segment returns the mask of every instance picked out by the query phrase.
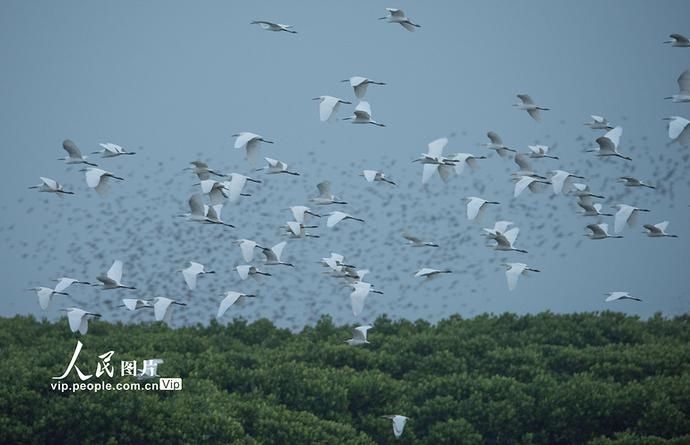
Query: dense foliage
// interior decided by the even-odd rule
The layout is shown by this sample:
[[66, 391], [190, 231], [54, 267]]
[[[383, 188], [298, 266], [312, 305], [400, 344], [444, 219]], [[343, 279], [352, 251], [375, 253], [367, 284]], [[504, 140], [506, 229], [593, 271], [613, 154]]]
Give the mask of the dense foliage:
[[[49, 386], [65, 371], [77, 343], [65, 320], [55, 323], [41, 322], [29, 317], [0, 318], [0, 443], [87, 443], [114, 444], [169, 443], [308, 444], [610, 444], [690, 444], [690, 331], [688, 315], [668, 320], [658, 315], [648, 320], [607, 312], [599, 314], [482, 316], [467, 320], [455, 316], [432, 325], [425, 321], [393, 321], [384, 317], [377, 319], [368, 337], [372, 344], [353, 348], [343, 343], [351, 334], [349, 326], [335, 326], [327, 316], [298, 334], [277, 328], [267, 320], [172, 329], [160, 324], [128, 325], [92, 322], [87, 335], [79, 337], [84, 345], [76, 365], [83, 371], [93, 374], [100, 355], [112, 349], [116, 375], [88, 381], [133, 382], [137, 379], [120, 376], [120, 360], [164, 359], [157, 372], [163, 377], [182, 377], [182, 391], [145, 391], [59, 392]], [[390, 422], [382, 414], [403, 414], [411, 417], [401, 438], [395, 440]], [[64, 381], [80, 381], [74, 371]]]

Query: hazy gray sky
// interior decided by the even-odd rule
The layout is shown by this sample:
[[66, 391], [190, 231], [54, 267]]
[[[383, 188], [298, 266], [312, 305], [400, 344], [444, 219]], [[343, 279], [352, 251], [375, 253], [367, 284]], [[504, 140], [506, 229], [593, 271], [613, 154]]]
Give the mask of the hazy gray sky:
[[[280, 2], [5, 2], [0, 3], [0, 115], [5, 186], [0, 189], [3, 296], [0, 315], [41, 314], [35, 295], [24, 290], [65, 274], [92, 281], [116, 259], [125, 261], [124, 280], [139, 291], [70, 288], [70, 297], [57, 297], [47, 315], [54, 319], [60, 307], [77, 306], [103, 313], [110, 320], [148, 320], [152, 314], [131, 314], [110, 308], [124, 297], [168, 296], [193, 303], [176, 313], [176, 323], [210, 320], [225, 290], [258, 291], [261, 298], [225, 316], [267, 317], [285, 326], [300, 325], [328, 312], [338, 321], [368, 321], [385, 312], [394, 317], [437, 319], [455, 313], [617, 310], [647, 316], [659, 311], [671, 315], [689, 311], [690, 285], [685, 277], [690, 263], [689, 148], [668, 144], [662, 116], [690, 116], [690, 106], [661, 100], [677, 91], [676, 77], [690, 66], [690, 50], [661, 44], [672, 31], [690, 35], [690, 2], [607, 1], [549, 2]], [[514, 200], [509, 173], [517, 166], [479, 146], [489, 129], [498, 132], [507, 144], [523, 151], [532, 143], [554, 144], [559, 160], [538, 159], [532, 164], [540, 172], [560, 168], [584, 175], [594, 191], [605, 195], [604, 208], [620, 202], [652, 209], [620, 240], [591, 241], [583, 237], [585, 225], [596, 220], [576, 215], [575, 197], [526, 193]], [[351, 203], [343, 209], [366, 220], [365, 224], [347, 221], [333, 229], [315, 228], [321, 239], [288, 241], [284, 259], [298, 265], [295, 270], [273, 268], [274, 276], [260, 283], [241, 282], [232, 268], [242, 261], [232, 239], [251, 238], [271, 246], [285, 238], [279, 227], [291, 216], [286, 207], [304, 203], [321, 180], [331, 179], [335, 193]], [[252, 196], [224, 209], [223, 218], [239, 227], [235, 230], [190, 224], [174, 216], [184, 211], [197, 178], [181, 170], [198, 157], [220, 170], [256, 175], [266, 181], [247, 187]], [[97, 150], [99, 142], [114, 142], [139, 153], [132, 157], [96, 160], [101, 167], [126, 178], [103, 199], [87, 188], [81, 171], [58, 160], [63, 139], [72, 138], [85, 153]], [[382, 127], [319, 123], [316, 95], [333, 95], [357, 103], [349, 86], [338, 81], [359, 74], [388, 84], [370, 87], [366, 97]], [[422, 188], [420, 165], [411, 163], [431, 140], [449, 135], [447, 151], [490, 155], [477, 170], [443, 184], [437, 177]], [[366, 278], [386, 294], [369, 298], [362, 318], [352, 319], [347, 287], [323, 275], [317, 261], [333, 251], [371, 272]], [[269, 177], [252, 171], [230, 136], [238, 131], [253, 131], [277, 143], [263, 146], [261, 154], [283, 160], [302, 173], [300, 177]], [[624, 129], [621, 151], [634, 159], [604, 161], [584, 152], [601, 133], [582, 126], [591, 114], [601, 114]], [[516, 244], [529, 254], [502, 254], [485, 247], [480, 231], [498, 219], [509, 219], [522, 229]], [[188, 292], [178, 270], [189, 260], [200, 261], [219, 273], [202, 279], [196, 292]], [[543, 271], [521, 279], [516, 291], [508, 292], [500, 262], [523, 261]], [[502, 202], [488, 211], [482, 225], [465, 220], [463, 197], [475, 195]], [[527, 93], [550, 109], [539, 124], [511, 106], [517, 93]], [[29, 190], [43, 176], [55, 178], [77, 194], [63, 199]], [[387, 7], [401, 7], [421, 28], [413, 33], [380, 20]], [[641, 224], [667, 220], [678, 239], [650, 239], [642, 234]], [[358, 175], [363, 168], [382, 169], [401, 186], [369, 185]], [[404, 246], [403, 228], [439, 243], [440, 249], [415, 249]], [[411, 276], [420, 267], [451, 268], [455, 273], [424, 284]], [[248, 23], [257, 18], [295, 25], [296, 34], [266, 32]], [[614, 180], [629, 173], [660, 187], [656, 190], [627, 190]], [[603, 304], [604, 291], [627, 290], [645, 301]], [[350, 116], [353, 106], [343, 106], [339, 117]]]

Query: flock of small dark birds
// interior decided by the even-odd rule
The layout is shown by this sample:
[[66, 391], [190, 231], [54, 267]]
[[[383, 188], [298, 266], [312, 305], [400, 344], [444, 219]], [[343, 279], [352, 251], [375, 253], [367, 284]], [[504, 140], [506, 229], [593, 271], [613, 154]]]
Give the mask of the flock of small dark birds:
[[[559, 266], [539, 261], [547, 253], [567, 257], [573, 249], [588, 249], [583, 233], [593, 239], [642, 236], [625, 227], [632, 224], [645, 229], [649, 237], [675, 237], [688, 227], [682, 221], [667, 227], [664, 212], [688, 194], [689, 153], [686, 148], [690, 127], [679, 118], [669, 118], [669, 146], [652, 148], [646, 139], [634, 142], [622, 139], [625, 117], [614, 123], [593, 114], [583, 135], [573, 142], [546, 140], [527, 147], [516, 146], [496, 128], [487, 133], [489, 142], [443, 156], [443, 148], [458, 151], [463, 133], [432, 141], [418, 160], [421, 165], [395, 155], [374, 166], [365, 159], [353, 159], [349, 165], [332, 166], [313, 149], [299, 166], [289, 162], [290, 152], [272, 149], [280, 144], [279, 134], [268, 138], [249, 132], [236, 133], [235, 148], [246, 150], [246, 160], [239, 160], [239, 149], [228, 152], [238, 163], [228, 166], [197, 153], [197, 159], [154, 156], [143, 146], [132, 152], [114, 143], [102, 143], [99, 150], [84, 157], [74, 141], [64, 140], [69, 188], [46, 176], [33, 188], [65, 198], [48, 197], [45, 203], [61, 224], [48, 222], [32, 242], [14, 239], [12, 226], [4, 228], [7, 246], [35, 259], [39, 299], [63, 307], [85, 310], [71, 328], [81, 330], [81, 319], [96, 313], [112, 320], [175, 320], [184, 324], [207, 321], [228, 311], [247, 317], [265, 317], [295, 329], [328, 313], [342, 320], [368, 321], [377, 313], [407, 314], [434, 319], [452, 312], [475, 313], [473, 300], [484, 299], [486, 282], [507, 279], [511, 291], [526, 271], [548, 273]], [[363, 100], [369, 86], [394, 88], [383, 82], [356, 76], [343, 80], [353, 88], [349, 97], [318, 96], [320, 121], [348, 120], [356, 124], [385, 125], [373, 120], [370, 104]], [[516, 108], [527, 111], [526, 121], [555, 118], [559, 111], [537, 105], [529, 95], [520, 93]], [[398, 9], [388, 9], [387, 21], [412, 31], [420, 27]], [[688, 102], [689, 70], [678, 78], [680, 93], [668, 98], [673, 102]], [[58, 271], [76, 281], [54, 287], [44, 270]], [[292, 26], [255, 20], [266, 31], [296, 33]], [[641, 299], [626, 289], [601, 289], [612, 299]], [[352, 116], [338, 118], [339, 109], [358, 100]], [[687, 48], [686, 38], [673, 33], [669, 45]], [[479, 205], [476, 219], [471, 213], [479, 197], [495, 206]], [[179, 191], [181, 174], [188, 175], [187, 191]], [[77, 170], [83, 173], [87, 187], [77, 187]], [[532, 277], [530, 286], [537, 291], [539, 277]], [[634, 221], [640, 212], [645, 212], [641, 224]], [[257, 161], [263, 156], [267, 164], [261, 168]], [[58, 260], [67, 254], [69, 263]]]

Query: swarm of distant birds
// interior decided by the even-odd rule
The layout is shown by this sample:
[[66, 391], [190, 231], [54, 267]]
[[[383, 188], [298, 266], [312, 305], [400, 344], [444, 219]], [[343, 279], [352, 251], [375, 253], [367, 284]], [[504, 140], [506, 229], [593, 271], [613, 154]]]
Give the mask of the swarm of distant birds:
[[[524, 153], [506, 144], [496, 131], [488, 131], [484, 149], [496, 152], [499, 159], [513, 160], [519, 169], [511, 175], [514, 199], [551, 189], [554, 195], [575, 196], [581, 215], [598, 219], [584, 226], [591, 241], [622, 237], [625, 228], [635, 226], [640, 215], [652, 210], [625, 203], [614, 205], [615, 213], [602, 213], [602, 203], [594, 201], [606, 197], [591, 191], [584, 175], [556, 168], [543, 175], [537, 173], [531, 165], [532, 161], [557, 164], [560, 158], [552, 154], [553, 146], [537, 144], [529, 146]], [[189, 213], [178, 215], [190, 222], [232, 229], [236, 226], [222, 219], [223, 210], [228, 203], [234, 203], [260, 192], [262, 181], [240, 173], [224, 173], [201, 160], [193, 160], [187, 168], [197, 177], [199, 190], [187, 199]], [[480, 161], [489, 162], [487, 156], [467, 153], [442, 154], [450, 140], [442, 137], [429, 142], [427, 151], [412, 161], [422, 164], [421, 184], [426, 185], [437, 175], [444, 181], [476, 169]], [[336, 280], [342, 287], [350, 289], [350, 303], [353, 316], [357, 318], [364, 312], [367, 299], [372, 294], [384, 294], [374, 284], [364, 281], [369, 269], [354, 265], [341, 254], [334, 252], [318, 261], [325, 270], [323, 274]], [[233, 267], [240, 281], [269, 279], [275, 265], [295, 269], [297, 264], [282, 261], [288, 242], [283, 240], [270, 247], [249, 239], [236, 239], [244, 263]], [[325, 212], [297, 203], [287, 208], [293, 217], [281, 227], [280, 234], [289, 240], [328, 237], [311, 231], [321, 226], [313, 221], [324, 217], [326, 228], [357, 223], [365, 224], [365, 215], [337, 210]], [[55, 287], [34, 287], [41, 310], [47, 310], [53, 298], [68, 296], [67, 290], [71, 285], [97, 286], [104, 290], [137, 290], [122, 282], [124, 262], [115, 259], [107, 272], [95, 277], [99, 284], [68, 277], [59, 278]], [[257, 168], [262, 145], [275, 142], [252, 132], [243, 131], [235, 134], [234, 148], [243, 150], [250, 167], [267, 175], [300, 177], [300, 173], [281, 160], [265, 157], [266, 166]], [[111, 181], [125, 181], [124, 177], [100, 168], [80, 151], [76, 143], [68, 139], [61, 144], [67, 156], [60, 159], [71, 165], [82, 165], [87, 186], [105, 197]], [[597, 157], [633, 162], [632, 158], [620, 151], [623, 128], [612, 124], [603, 116], [591, 114], [591, 120], [584, 123], [589, 129], [606, 132], [595, 139], [589, 151]], [[349, 84], [357, 101], [351, 116], [339, 118], [357, 124], [386, 125], [373, 119], [372, 107], [364, 98], [370, 85], [385, 86], [386, 82], [376, 81], [360, 75], [341, 80]], [[520, 230], [512, 221], [499, 220], [479, 233], [491, 249], [517, 255], [528, 251], [515, 247]], [[152, 309], [155, 321], [170, 322], [174, 308], [187, 306], [187, 302], [159, 296], [150, 299], [123, 298], [120, 307], [133, 312]], [[316, 184], [317, 194], [304, 200], [318, 208], [341, 208], [349, 203], [334, 193], [331, 181], [325, 180]], [[502, 203], [487, 197], [469, 196], [465, 198], [466, 220], [478, 223]], [[334, 122], [342, 108], [354, 102], [335, 96], [317, 96], [319, 121]], [[690, 140], [690, 121], [680, 116], [666, 117], [670, 144], [686, 145]], [[256, 293], [227, 290], [219, 297], [216, 318], [220, 319], [234, 306], [259, 297]], [[71, 331], [87, 334], [89, 321], [102, 316], [78, 307], [64, 308]], [[217, 273], [197, 261], [189, 261], [186, 267], [178, 270], [189, 291], [195, 291], [200, 278]], [[520, 278], [541, 270], [522, 262], [502, 262], [508, 289], [514, 291]], [[526, 111], [534, 121], [540, 121], [549, 108], [538, 105], [529, 94], [520, 93], [515, 108]], [[366, 169], [359, 174], [368, 183], [403, 191], [403, 187], [380, 170]], [[686, 70], [677, 79], [678, 93], [664, 98], [675, 103], [690, 103], [690, 70]], [[412, 31], [421, 28], [400, 9], [386, 8], [387, 15], [381, 19]], [[59, 196], [76, 194], [54, 179], [40, 176], [41, 183], [29, 188]], [[448, 268], [439, 265], [425, 266], [414, 272], [414, 277], [427, 281], [454, 273]], [[100, 143], [101, 150], [92, 152], [104, 159], [136, 155], [115, 143]], [[643, 223], [646, 236], [653, 238], [673, 238], [678, 236], [667, 232], [669, 221]], [[405, 231], [402, 235], [408, 246], [418, 248], [444, 248], [441, 243]], [[350, 346], [369, 345], [368, 331], [375, 327], [365, 323], [353, 329], [352, 338], [343, 341]], [[267, 31], [297, 34], [293, 26], [262, 20], [250, 22]], [[642, 179], [626, 174], [616, 179], [625, 187], [655, 190], [655, 186]], [[401, 415], [386, 415], [392, 423], [395, 437], [400, 437], [409, 418]], [[626, 291], [607, 292], [605, 302], [628, 300], [643, 301]], [[680, 48], [690, 48], [690, 41], [681, 34], [671, 34], [666, 44]], [[612, 217], [613, 233], [602, 217]], [[254, 262], [256, 250], [265, 258], [263, 262]]]

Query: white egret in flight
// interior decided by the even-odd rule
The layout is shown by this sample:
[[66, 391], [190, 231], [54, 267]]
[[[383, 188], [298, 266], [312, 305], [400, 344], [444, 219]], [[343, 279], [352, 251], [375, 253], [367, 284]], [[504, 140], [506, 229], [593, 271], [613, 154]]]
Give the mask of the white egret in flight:
[[259, 155], [260, 146], [261, 142], [273, 144], [274, 142], [263, 138], [262, 136], [249, 132], [242, 132], [231, 135], [236, 138], [234, 146], [237, 149], [245, 148], [246, 152], [245, 158], [254, 166]]
[[103, 158], [110, 158], [125, 155], [134, 155], [136, 152], [129, 152], [125, 149], [117, 144], [111, 143], [98, 143], [103, 149], [99, 151], [94, 152], [91, 154], [98, 154], [100, 153]]
[[292, 30], [293, 25], [289, 25], [277, 23], [261, 20], [256, 20], [249, 23], [259, 25], [263, 29], [269, 31], [278, 32], [282, 32], [280, 31], [291, 33], [296, 35], [297, 31]]
[[373, 327], [370, 325], [361, 325], [363, 326], [358, 326], [353, 329], [352, 338], [344, 341], [351, 346], [356, 346], [371, 343], [367, 339], [367, 332]]
[[635, 223], [639, 212], [650, 212], [650, 210], [636, 207], [624, 204], [619, 204], [615, 206], [619, 209], [615, 214], [614, 227], [614, 232], [617, 234], [621, 233], [624, 228], [626, 224], [632, 227]]
[[636, 178], [629, 176], [622, 176], [618, 178], [618, 181], [623, 183], [626, 187], [644, 187], [652, 189], [655, 189], [655, 187], [645, 183], [642, 181]]
[[281, 174], [279, 173], [287, 174], [299, 177], [300, 173], [293, 171], [288, 170], [288, 164], [278, 160], [266, 157], [263, 159], [265, 159], [269, 166], [257, 169], [257, 171], [263, 170], [267, 170], [267, 174]]
[[386, 83], [374, 81], [365, 77], [358, 76], [354, 76], [347, 79], [340, 81], [343, 82], [349, 82], [350, 86], [354, 89], [355, 96], [359, 99], [363, 98], [366, 93], [368, 85], [372, 84], [377, 85], [386, 85]]
[[676, 238], [679, 236], [675, 235], [666, 233], [666, 229], [670, 221], [664, 221], [656, 224], [644, 224], [643, 226], [646, 231], [647, 236], [652, 237], [669, 237]]
[[78, 284], [91, 285], [91, 282], [81, 281], [77, 279], [66, 277], [61, 277], [54, 280], [58, 283], [55, 287], [55, 291], [61, 292], [65, 290], [73, 284]]
[[626, 300], [643, 301], [639, 298], [633, 297], [627, 292], [618, 291], [614, 292], [610, 292], [606, 293], [607, 297], [604, 302], [609, 302], [619, 300], [623, 300], [628, 299]]
[[405, 232], [401, 235], [409, 242], [408, 245], [414, 247], [439, 247], [439, 245], [432, 242], [427, 242], [422, 240], [422, 239]]
[[541, 107], [535, 104], [531, 97], [526, 94], [517, 94], [517, 96], [520, 100], [520, 103], [513, 104], [513, 106], [521, 110], [525, 110], [535, 121], [541, 121], [540, 111], [548, 111], [550, 108]]
[[350, 295], [352, 311], [355, 317], [360, 315], [363, 310], [365, 300], [369, 293], [383, 294], [383, 292], [376, 290], [374, 290], [372, 284], [360, 281], [351, 284], [353, 290]]
[[64, 150], [68, 153], [68, 157], [64, 158], [57, 159], [66, 161], [66, 164], [86, 164], [94, 167], [98, 165], [97, 164], [86, 161], [87, 158], [81, 154], [81, 152], [75, 143], [69, 139], [65, 139], [62, 144]]
[[50, 178], [44, 177], [40, 177], [42, 183], [28, 188], [31, 189], [38, 189], [39, 192], [43, 192], [56, 193], [58, 197], [64, 194], [74, 194], [73, 192], [65, 191], [63, 185], [54, 180]]
[[416, 277], [420, 277], [424, 278], [429, 279], [435, 278], [441, 274], [448, 274], [453, 272], [450, 270], [440, 270], [429, 268], [422, 268], [417, 271], [414, 275]]
[[232, 291], [227, 291], [224, 298], [220, 303], [216, 318], [220, 319], [230, 307], [236, 303], [242, 303], [245, 299], [250, 298], [256, 298], [256, 295], [252, 294], [246, 294], [238, 292]]
[[396, 439], [400, 437], [404, 430], [406, 423], [411, 418], [401, 415], [385, 415], [381, 417], [388, 419], [392, 421], [393, 431]]
[[88, 187], [93, 189], [102, 196], [106, 193], [109, 178], [120, 180], [124, 180], [124, 178], [116, 176], [110, 172], [94, 167], [91, 167], [84, 169], [86, 182]]
[[27, 290], [36, 292], [41, 309], [47, 310], [49, 306], [52, 299], [53, 295], [62, 295], [69, 296], [69, 294], [58, 290], [46, 287], [36, 287]]
[[346, 101], [342, 99], [332, 96], [325, 95], [311, 99], [314, 100], [320, 100], [319, 109], [320, 122], [332, 122], [334, 119], [336, 114], [339, 109], [341, 104], [352, 104], [352, 102]]
[[540, 270], [529, 267], [527, 264], [521, 263], [504, 263], [503, 266], [505, 266], [507, 269], [505, 273], [506, 275], [508, 287], [510, 291], [514, 290], [517, 286], [518, 278], [522, 275], [527, 275], [527, 272], [540, 272]]
[[421, 25], [411, 22], [402, 9], [392, 8], [385, 8], [389, 15], [382, 17], [380, 17], [379, 20], [385, 20], [390, 23], [398, 23], [407, 30], [411, 32], [416, 28], [420, 28]]
[[205, 266], [197, 262], [190, 261], [189, 264], [190, 264], [187, 268], [180, 270], [187, 285], [190, 290], [195, 290], [197, 283], [197, 279], [199, 275], [210, 274], [215, 274], [215, 271], [211, 270], [205, 270]]
[[624, 238], [619, 235], [609, 235], [608, 230], [608, 224], [604, 223], [600, 223], [598, 224], [590, 224], [585, 227], [591, 231], [591, 232], [585, 235], [591, 239], [596, 240], [610, 238]]
[[672, 139], [671, 143], [676, 142], [682, 145], [686, 145], [690, 140], [690, 122], [689, 120], [679, 116], [673, 116], [662, 119], [668, 121], [667, 129], [669, 138]]
[[262, 252], [266, 258], [265, 265], [283, 265], [287, 266], [294, 267], [294, 265], [286, 262], [282, 262], [280, 258], [285, 247], [287, 243], [285, 240], [269, 248], [262, 247]]
[[591, 115], [591, 121], [583, 124], [591, 129], [596, 130], [612, 130], [614, 127], [611, 126], [605, 117], [600, 116], [596, 115]]
[[490, 140], [490, 143], [484, 143], [480, 145], [497, 152], [499, 156], [504, 158], [508, 156], [510, 152], [516, 153], [516, 150], [510, 148], [504, 144], [502, 138], [496, 133], [492, 131], [487, 132], [487, 136]]
[[380, 171], [374, 170], [363, 170], [361, 175], [365, 178], [367, 182], [371, 183], [376, 182], [384, 182], [395, 186], [397, 184], [386, 177], [384, 173]]
[[468, 220], [480, 220], [485, 212], [486, 205], [489, 204], [497, 205], [501, 203], [494, 201], [488, 201], [478, 197], [468, 197], [465, 198], [467, 210], [467, 216]]
[[[104, 290], [122, 288], [126, 289], [135, 290], [136, 288], [122, 284], [121, 282], [123, 270], [123, 263], [119, 260], [115, 260], [110, 268], [105, 275], [99, 275], [96, 280], [101, 281]], [[92, 286], [99, 286], [97, 283]]]
[[365, 101], [360, 101], [355, 108], [353, 116], [347, 117], [342, 120], [350, 120], [354, 124], [370, 124], [381, 127], [385, 127], [385, 125], [377, 122], [372, 119], [371, 107], [369, 103]]
[[670, 100], [674, 103], [679, 103], [690, 102], [690, 69], [683, 71], [677, 80], [679, 88], [679, 93], [663, 98], [667, 100]]
[[79, 332], [83, 335], [87, 334], [88, 328], [88, 321], [96, 318], [100, 318], [101, 314], [96, 313], [88, 312], [82, 309], [75, 307], [70, 308], [62, 309], [62, 311], [66, 312], [70, 328], [72, 332]]
[[633, 159], [623, 155], [618, 151], [621, 136], [623, 131], [622, 127], [618, 126], [608, 132], [603, 136], [596, 139], [596, 143], [600, 146], [598, 150], [586, 150], [589, 152], [595, 152], [597, 156], [604, 157], [618, 157], [629, 161]]
[[316, 185], [319, 195], [310, 199], [310, 202], [313, 202], [317, 205], [342, 204], [347, 204], [347, 202], [340, 200], [332, 194], [330, 181], [325, 180]]
[[665, 44], [669, 44], [673, 47], [690, 47], [690, 40], [686, 37], [682, 35], [677, 33], [669, 34], [670, 40], [662, 42]]
[[248, 265], [240, 265], [235, 268], [242, 281], [245, 280], [250, 276], [255, 279], [258, 279], [259, 276], [271, 276], [271, 274], [262, 271], [254, 266]]
[[348, 219], [357, 221], [361, 222], [365, 222], [363, 219], [355, 217], [347, 213], [339, 211], [335, 211], [328, 214], [330, 215], [327, 220], [327, 228], [331, 228], [340, 222]]
[[156, 321], [163, 321], [166, 323], [170, 323], [172, 311], [174, 305], [186, 306], [188, 304], [181, 302], [169, 298], [163, 297], [157, 297], [153, 299], [154, 315]]

